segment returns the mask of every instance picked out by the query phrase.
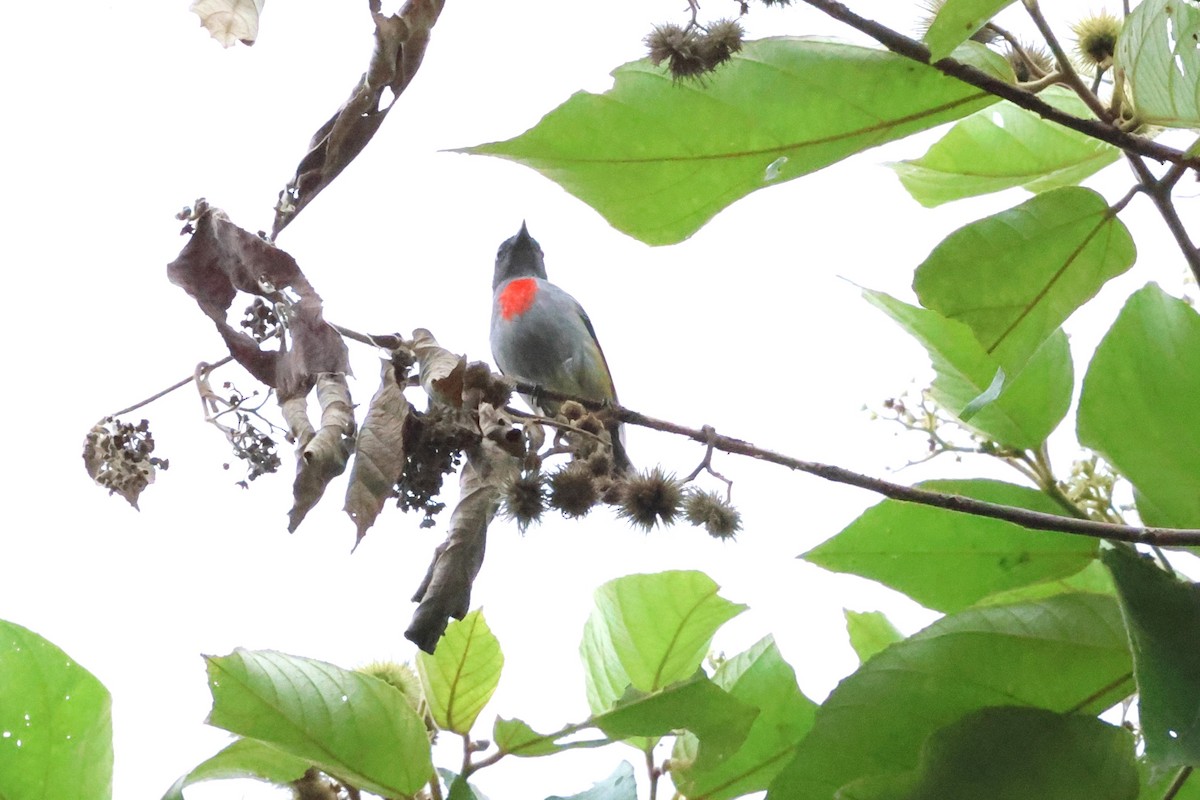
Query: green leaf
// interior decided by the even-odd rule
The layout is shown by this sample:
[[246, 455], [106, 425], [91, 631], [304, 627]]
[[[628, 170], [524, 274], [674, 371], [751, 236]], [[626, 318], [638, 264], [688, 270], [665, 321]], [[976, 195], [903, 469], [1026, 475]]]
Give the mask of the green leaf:
[[1107, 550], [1102, 557], [1115, 579], [1132, 648], [1139, 699], [1139, 720], [1145, 741], [1146, 755], [1156, 766], [1200, 766], [1200, 585], [1174, 578], [1145, 558], [1124, 547]]
[[59, 648], [37, 634], [17, 624], [0, 620], [0, 797], [12, 800], [67, 798], [74, 800], [106, 800], [111, 797], [113, 764], [111, 698], [104, 685]]
[[504, 660], [499, 643], [488, 627], [481, 611], [475, 610], [448, 626], [434, 653], [418, 652], [417, 665], [431, 714], [440, 729], [467, 735], [479, 714], [494, 692], [498, 684]]
[[443, 768], [438, 768], [437, 773], [441, 775], [448, 789], [446, 796], [448, 800], [487, 800], [485, 796], [472, 784], [453, 771]]
[[162, 800], [181, 800], [183, 788], [206, 780], [246, 778], [267, 781], [281, 786], [301, 778], [311, 765], [308, 761], [288, 754], [253, 739], [238, 739], [212, 757], [202, 762], [179, 780]]
[[675, 683], [651, 693], [645, 693], [631, 687], [612, 710], [592, 718], [591, 722], [613, 739], [627, 739], [633, 737], [659, 737], [680, 728], [690, 731], [699, 739], [701, 749], [696, 763], [708, 768], [725, 759], [743, 743], [758, 713], [755, 707], [743, 702], [715, 684], [701, 671], [691, 678]]
[[1082, 303], [1093, 297], [1108, 280], [1126, 271], [1135, 262], [1134, 244], [1125, 226], [1112, 215], [1104, 197], [1087, 188], [1067, 187], [1036, 196], [1018, 206], [964, 226], [944, 239], [918, 268], [912, 285], [923, 306], [969, 326], [982, 346], [1010, 375], [1015, 373]]
[[633, 767], [627, 761], [622, 761], [610, 776], [602, 781], [597, 783], [589, 790], [567, 797], [552, 796], [546, 800], [637, 800], [636, 781]]
[[1143, 0], [1125, 19], [1115, 54], [1115, 72], [1124, 73], [1129, 93], [1138, 119], [1149, 124], [1170, 127], [1194, 128], [1200, 125], [1200, 50], [1197, 46], [1197, 36], [1200, 31], [1200, 9], [1191, 3], [1172, 0]]
[[992, 594], [980, 599], [975, 605], [1000, 605], [1039, 600], [1065, 593], [1089, 593], [1107, 595], [1115, 597], [1116, 591], [1110, 574], [1099, 560], [1094, 560], [1078, 572], [1063, 578], [1058, 578]]
[[1200, 417], [1196, 412], [1196, 398], [1200, 396], [1200, 316], [1184, 302], [1169, 296], [1152, 283], [1132, 294], [1094, 354], [1083, 383], [1078, 411], [1077, 430], [1080, 443], [1102, 454], [1137, 490], [1138, 511], [1145, 524], [1176, 527], [1200, 527]]
[[[931, 609], [949, 612], [961, 610], [990, 594], [1078, 572], [1098, 555], [1097, 539], [1029, 530], [1015, 524], [902, 501], [884, 500], [864, 513], [840, 533], [802, 556], [805, 560], [834, 571], [847, 572], [870, 578], [904, 593]], [[921, 488], [1047, 513], [1062, 513], [1061, 509], [1040, 491], [993, 480], [957, 480], [920, 483]]]
[[[1119, 158], [1119, 148], [1051, 122], [1006, 100], [992, 107], [979, 111], [955, 124], [947, 134], [918, 159], [889, 164], [913, 198], [926, 207], [933, 207], [947, 202], [1017, 187], [1036, 193], [1076, 184]], [[1079, 117], [1091, 118], [1095, 115], [1074, 92], [1062, 86], [1050, 86], [1038, 95], [1050, 105]]]
[[882, 612], [857, 612], [844, 608], [844, 615], [851, 646], [859, 657], [860, 661], [864, 663], [877, 653], [894, 643], [903, 640], [903, 636], [892, 624]]
[[1062, 715], [1039, 709], [999, 706], [976, 711], [934, 733], [922, 746], [919, 767], [910, 773], [864, 778], [841, 789], [838, 796], [847, 800], [943, 800], [947, 798], [969, 798], [973, 800], [1027, 800], [1031, 798], [1052, 798], [1056, 800], [1136, 800], [1140, 786], [1135, 762], [1133, 737], [1128, 731], [1091, 717]]
[[532, 757], [549, 755], [569, 749], [596, 747], [612, 743], [607, 739], [572, 741], [561, 743], [556, 741], [567, 734], [559, 732], [551, 734], [542, 734], [535, 731], [526, 723], [518, 719], [506, 719], [498, 717], [493, 726], [493, 741], [499, 750], [518, 757]]
[[1133, 686], [1128, 646], [1116, 600], [1098, 595], [1060, 595], [1039, 602], [971, 609], [939, 620], [925, 630], [882, 651], [841, 682], [817, 711], [813, 728], [799, 746], [798, 756], [774, 780], [767, 800], [832, 798], [839, 788], [863, 777], [911, 770], [917, 766], [920, 746], [933, 732], [978, 709], [998, 705], [1021, 705], [1065, 713], [1097, 714], [1129, 694]]
[[972, 36], [1001, 10], [1011, 4], [1014, 0], [946, 0], [939, 8], [923, 39], [930, 51], [930, 62], [935, 62], [950, 55], [955, 48]]
[[[464, 148], [458, 152], [505, 157], [537, 170], [595, 209], [616, 228], [649, 244], [671, 244], [687, 239], [723, 208], [750, 192], [808, 174], [864, 150], [955, 119], [997, 101], [989, 94], [943, 75], [937, 70], [883, 50], [813, 39], [774, 38], [747, 42], [741, 52], [702, 82], [675, 82], [666, 71], [641, 60], [616, 68], [614, 87], [602, 95], [579, 92], [544, 117], [535, 127], [511, 140]], [[955, 54], [997, 77], [1011, 80], [1011, 70], [1001, 56], [971, 41]]]
[[601, 586], [595, 592], [595, 607], [586, 624], [581, 648], [589, 705], [593, 713], [599, 714], [609, 710], [631, 685], [638, 691], [651, 692], [693, 676], [707, 653], [713, 635], [720, 626], [744, 610], [746, 606], [729, 602], [717, 594], [718, 585], [700, 571], [668, 571], [659, 573], [632, 575], [616, 579]]
[[725, 800], [765, 789], [793, 756], [797, 745], [811, 727], [816, 705], [799, 691], [793, 669], [782, 658], [772, 637], [768, 636], [744, 652], [726, 661], [713, 676], [713, 682], [735, 697], [760, 711], [745, 741], [731, 756], [714, 764], [697, 760], [700, 740], [690, 732], [677, 738], [671, 757], [671, 775], [676, 786], [687, 797], [708, 800]]
[[[1050, 337], [1018, 374], [1009, 373], [1004, 387], [996, 400], [976, 410], [967, 426], [989, 439], [1014, 449], [1036, 449], [1056, 427], [1069, 409], [1073, 385], [1073, 370], [1066, 336], [1060, 331]], [[957, 415], [987, 391], [1001, 365], [997, 358], [987, 354], [966, 324], [948, 319], [937, 312], [906, 304], [883, 293], [864, 290], [864, 297], [889, 315], [926, 348], [936, 374], [931, 389], [932, 398], [947, 412]]]
[[254, 738], [306, 762], [361, 789], [385, 796], [414, 795], [429, 779], [432, 769], [429, 743], [423, 721], [417, 716], [400, 690], [378, 679], [323, 662], [276, 652], [238, 649], [226, 657], [206, 657], [213, 706], [208, 723], [243, 736]]

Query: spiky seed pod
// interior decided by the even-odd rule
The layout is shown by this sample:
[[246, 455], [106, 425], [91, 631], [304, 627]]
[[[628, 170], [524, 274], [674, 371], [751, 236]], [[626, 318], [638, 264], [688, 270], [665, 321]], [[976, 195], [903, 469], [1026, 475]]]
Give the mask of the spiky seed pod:
[[683, 507], [685, 516], [690, 523], [697, 526], [703, 526], [710, 535], [718, 539], [733, 539], [741, 527], [740, 513], [731, 505], [714, 492], [691, 489], [686, 494]]
[[539, 521], [545, 508], [547, 495], [544, 475], [540, 472], [523, 472], [505, 487], [504, 496], [506, 515], [517, 522], [519, 531], [524, 533], [530, 525]]
[[741, 50], [745, 31], [737, 20], [723, 19], [709, 25], [706, 34], [700, 37], [697, 46], [699, 56], [704, 60], [710, 70], [729, 60], [733, 54]]
[[597, 436], [604, 430], [604, 425], [595, 415], [589, 414], [579, 419], [577, 423], [577, 427], [584, 432]]
[[291, 783], [294, 800], [338, 800], [338, 793], [334, 783], [315, 768], [309, 768], [301, 778], [296, 780]]
[[698, 52], [700, 37], [693, 29], [667, 23], [656, 27], [645, 39], [650, 59], [653, 64], [658, 65], [665, 61], [673, 78], [678, 79], [699, 76], [710, 69]]
[[356, 672], [378, 678], [398, 689], [404, 695], [405, 699], [414, 710], [419, 711], [423, 698], [423, 691], [419, 677], [413, 667], [406, 663], [400, 663], [388, 661], [376, 661], [358, 668]]
[[1106, 11], [1082, 19], [1071, 27], [1076, 37], [1076, 50], [1083, 62], [1090, 68], [1104, 70], [1111, 66], [1122, 24], [1122, 20]]
[[775, 6], [783, 7], [792, 5], [793, 0], [760, 0], [764, 6], [768, 7]]
[[571, 422], [576, 422], [581, 419], [588, 413], [586, 408], [577, 401], [565, 401], [559, 409], [559, 415]]
[[652, 31], [645, 37], [644, 42], [647, 46], [650, 62], [656, 66], [669, 59], [687, 41], [688, 33], [683, 27], [672, 23], [666, 23], [661, 25], [656, 25]]
[[1024, 57], [1011, 46], [1006, 49], [1005, 56], [1013, 70], [1015, 76], [1018, 82], [1026, 82], [1051, 73], [1055, 70], [1056, 66], [1052, 55], [1044, 46], [1028, 43], [1021, 43], [1024, 53], [1041, 74], [1035, 74], [1030, 68]]
[[630, 522], [648, 531], [652, 529], [658, 524], [668, 525], [672, 523], [679, 511], [683, 493], [680, 485], [673, 475], [667, 475], [660, 468], [656, 467], [649, 471], [628, 477], [624, 483], [621, 493], [619, 516], [627, 518]]
[[572, 462], [549, 476], [548, 480], [550, 505], [560, 510], [565, 517], [576, 518], [586, 515], [599, 499], [599, 491], [594, 477], [584, 465]]
[[586, 461], [586, 465], [590, 473], [597, 477], [605, 477], [611, 475], [613, 468], [613, 461], [609, 452], [605, 450], [598, 450], [590, 455]]

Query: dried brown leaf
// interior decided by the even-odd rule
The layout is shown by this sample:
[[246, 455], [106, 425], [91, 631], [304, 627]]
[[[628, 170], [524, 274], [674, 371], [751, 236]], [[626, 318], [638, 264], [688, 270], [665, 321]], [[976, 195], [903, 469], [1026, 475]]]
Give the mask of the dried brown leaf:
[[189, 9], [200, 18], [201, 25], [209, 31], [211, 36], [227, 48], [232, 46], [239, 41], [248, 46], [253, 45], [258, 35], [259, 20], [265, 0], [193, 0]]
[[484, 403], [479, 406], [478, 414], [480, 430], [483, 438], [493, 442], [510, 455], [523, 459], [525, 455], [525, 447], [523, 429], [515, 427], [512, 417], [502, 409], [498, 409], [491, 405]]
[[437, 402], [461, 408], [463, 401], [463, 391], [466, 360], [464, 356], [457, 355], [441, 347], [430, 331], [422, 328], [414, 330], [412, 348], [419, 362], [419, 372], [421, 385], [430, 397]]
[[[403, 93], [418, 69], [429, 41], [431, 30], [443, 8], [444, 0], [409, 0], [397, 15], [383, 15], [378, 2], [372, 3], [371, 10], [375, 26], [373, 51], [368, 66], [342, 107], [320, 127], [310, 140], [309, 150], [299, 163], [294, 177], [280, 194], [272, 231], [272, 239], [360, 153], [379, 128], [395, 100]], [[384, 103], [385, 92], [391, 92], [391, 101]]]
[[374, 522], [403, 472], [405, 462], [404, 439], [403, 433], [411, 406], [397, 382], [394, 365], [391, 360], [382, 360], [380, 386], [372, 399], [357, 438], [356, 454], [349, 481], [344, 509], [357, 526], [356, 547]]
[[96, 484], [114, 494], [119, 494], [137, 510], [140, 493], [155, 481], [157, 465], [162, 464], [165, 470], [166, 462], [148, 455], [153, 449], [153, 441], [148, 432], [145, 421], [138, 427], [107, 416], [95, 424], [85, 438], [83, 457], [86, 471]]
[[453, 512], [446, 540], [437, 548], [427, 573], [413, 600], [419, 603], [405, 636], [423, 650], [432, 653], [451, 617], [461, 619], [469, 611], [471, 590], [484, 558], [487, 528], [497, 512], [504, 486], [518, 475], [519, 462], [491, 441], [485, 440], [470, 452], [460, 474], [460, 499]]
[[[344, 341], [323, 318], [321, 299], [290, 254], [232, 223], [224, 213], [200, 201], [197, 206], [191, 237], [167, 269], [169, 279], [189, 293], [214, 324], [234, 358], [257, 379], [280, 392], [282, 399], [309, 392], [318, 372], [348, 372], [348, 358]], [[272, 301], [287, 287], [299, 296], [288, 321], [292, 339], [290, 350], [283, 342], [278, 350], [263, 349], [259, 342], [228, 323], [226, 315], [239, 290]]]
[[289, 513], [289, 532], [294, 532], [307, 514], [319, 501], [329, 483], [344, 471], [354, 444], [354, 421], [350, 394], [344, 373], [320, 373], [316, 379], [317, 398], [322, 410], [321, 427], [314, 432], [306, 414], [299, 407], [302, 397], [283, 401], [284, 415], [288, 421], [297, 442], [297, 474], [293, 486], [294, 504]]

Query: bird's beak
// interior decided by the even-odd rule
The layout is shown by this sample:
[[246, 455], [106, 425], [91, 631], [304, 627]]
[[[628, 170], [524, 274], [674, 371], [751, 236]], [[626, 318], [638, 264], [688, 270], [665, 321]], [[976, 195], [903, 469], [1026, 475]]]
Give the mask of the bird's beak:
[[525, 221], [523, 219], [522, 224], [520, 229], [517, 234], [518, 240], [527, 240], [532, 239], [527, 229]]

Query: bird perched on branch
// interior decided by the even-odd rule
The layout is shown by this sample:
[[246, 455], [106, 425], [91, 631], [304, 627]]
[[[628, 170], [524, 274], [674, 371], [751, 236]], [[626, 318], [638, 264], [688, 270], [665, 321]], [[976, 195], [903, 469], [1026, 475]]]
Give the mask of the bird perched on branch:
[[[494, 359], [504, 375], [555, 391], [591, 400], [616, 403], [617, 396], [606, 360], [587, 314], [573, 297], [547, 280], [543, 252], [523, 223], [518, 233], [501, 244], [497, 254], [493, 283], [494, 294], [490, 338]], [[620, 424], [614, 423], [610, 430], [614, 464], [623, 473], [632, 467], [623, 446]], [[535, 398], [542, 412], [552, 415], [557, 413], [559, 402]]]

